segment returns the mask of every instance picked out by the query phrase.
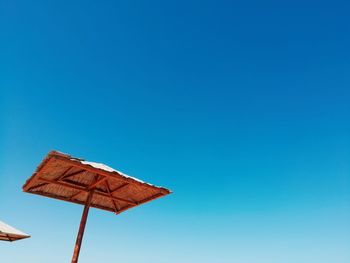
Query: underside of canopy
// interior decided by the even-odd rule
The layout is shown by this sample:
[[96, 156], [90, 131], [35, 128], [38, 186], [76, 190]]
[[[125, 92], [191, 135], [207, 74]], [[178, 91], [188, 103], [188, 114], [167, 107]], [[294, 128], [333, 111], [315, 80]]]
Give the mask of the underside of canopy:
[[8, 225], [1, 221], [0, 222], [0, 240], [3, 241], [11, 241], [9, 242], [15, 241], [26, 238], [29, 238], [30, 236], [26, 234], [21, 231], [14, 228]]
[[91, 207], [97, 208], [113, 212], [118, 214], [127, 210], [171, 193], [168, 189], [152, 185], [135, 178], [127, 175], [103, 164], [85, 161], [56, 151], [51, 151], [41, 163], [33, 174], [27, 181], [23, 187], [23, 191], [30, 193], [41, 195], [83, 205], [85, 204], [90, 190], [94, 192], [91, 202]]

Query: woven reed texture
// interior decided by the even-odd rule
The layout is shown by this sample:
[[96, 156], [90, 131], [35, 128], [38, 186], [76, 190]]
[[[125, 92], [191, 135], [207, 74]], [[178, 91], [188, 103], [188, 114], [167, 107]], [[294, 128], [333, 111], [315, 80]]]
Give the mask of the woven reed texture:
[[113, 212], [117, 214], [142, 204], [171, 193], [171, 191], [165, 188], [152, 185], [131, 177], [125, 175], [115, 170], [108, 170], [96, 167], [88, 164], [84, 164], [84, 160], [73, 157], [56, 151], [51, 151], [40, 164], [32, 176], [26, 182], [23, 187], [24, 192], [41, 195], [62, 200], [79, 204], [85, 204], [89, 191], [93, 190], [94, 194], [91, 202], [91, 206], [97, 208]]

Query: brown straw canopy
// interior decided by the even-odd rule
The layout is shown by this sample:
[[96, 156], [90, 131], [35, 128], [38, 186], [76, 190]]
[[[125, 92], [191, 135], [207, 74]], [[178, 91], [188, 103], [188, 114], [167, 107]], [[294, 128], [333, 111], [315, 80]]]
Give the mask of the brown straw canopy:
[[94, 192], [90, 206], [101, 209], [113, 212], [117, 214], [134, 207], [171, 193], [168, 189], [149, 184], [124, 174], [105, 165], [97, 163], [89, 162], [55, 151], [51, 151], [41, 163], [33, 174], [27, 181], [23, 187], [23, 191], [79, 204], [85, 205], [88, 198], [89, 193], [93, 188]]
[[51, 151], [41, 163], [33, 174], [26, 182], [23, 187], [23, 191], [83, 205], [84, 207], [71, 263], [77, 263], [90, 207], [93, 207], [117, 213], [118, 214], [136, 206], [140, 205], [171, 193], [168, 189], [152, 185], [127, 175], [103, 164], [85, 161], [56, 151]]
[[9, 241], [11, 242], [16, 241], [22, 239], [29, 238], [30, 236], [17, 229], [14, 228], [1, 221], [0, 222], [0, 240], [3, 241]]

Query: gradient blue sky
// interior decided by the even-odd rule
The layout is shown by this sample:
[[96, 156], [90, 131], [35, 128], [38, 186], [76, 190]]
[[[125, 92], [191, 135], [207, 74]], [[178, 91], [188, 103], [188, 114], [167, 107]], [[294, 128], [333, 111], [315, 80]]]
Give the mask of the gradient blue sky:
[[82, 210], [81, 206], [23, 193], [21, 187], [48, 151], [54, 149], [93, 161], [102, 162], [146, 181], [171, 188], [174, 194], [131, 210], [119, 216], [95, 209], [91, 210], [80, 258], [80, 262], [167, 263], [349, 263], [350, 257], [350, 22], [348, 1], [98, 1], [33, 1], [3, 0], [0, 4], [1, 39], [0, 48], [0, 219], [32, 235], [32, 239], [0, 244], [1, 262], [28, 263], [61, 263], [70, 261]]

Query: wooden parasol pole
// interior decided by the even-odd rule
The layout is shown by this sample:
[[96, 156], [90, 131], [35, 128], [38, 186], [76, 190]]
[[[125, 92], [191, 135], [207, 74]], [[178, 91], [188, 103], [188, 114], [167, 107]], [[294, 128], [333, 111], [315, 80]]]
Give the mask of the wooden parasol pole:
[[77, 263], [79, 255], [83, 237], [88, 215], [91, 202], [93, 195], [94, 190], [93, 189], [89, 191], [88, 195], [84, 208], [82, 216], [78, 233], [75, 246], [73, 255], [72, 259], [72, 263]]

